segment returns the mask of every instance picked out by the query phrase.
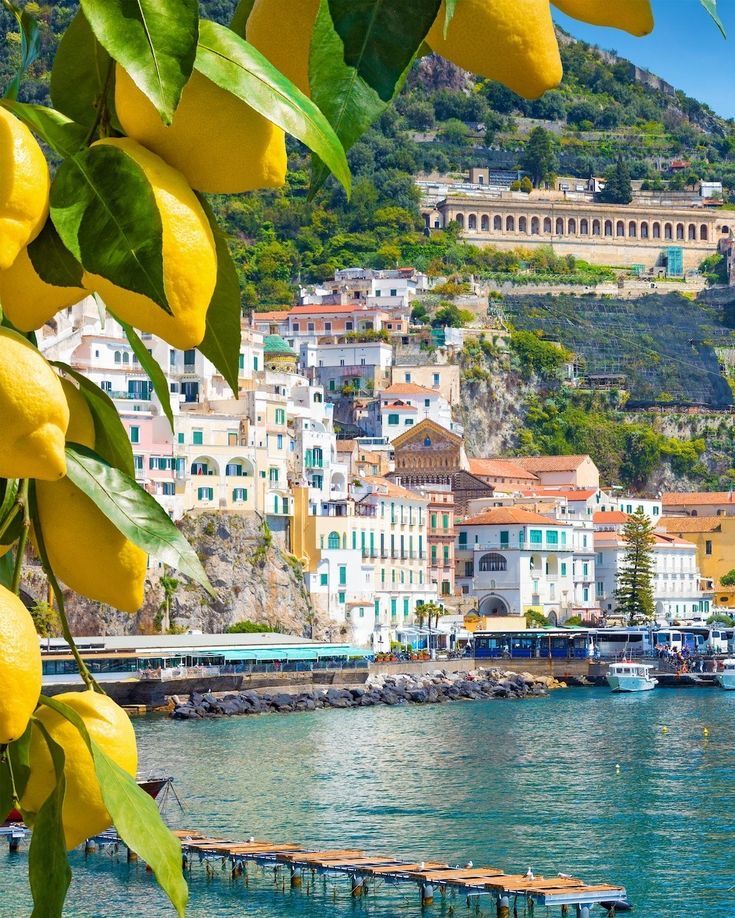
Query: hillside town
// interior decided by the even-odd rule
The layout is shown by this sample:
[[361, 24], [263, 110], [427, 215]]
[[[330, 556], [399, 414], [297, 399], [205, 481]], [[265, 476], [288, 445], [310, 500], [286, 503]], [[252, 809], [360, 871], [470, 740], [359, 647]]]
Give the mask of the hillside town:
[[[469, 456], [457, 410], [464, 395], [456, 353], [475, 328], [424, 329], [411, 324], [411, 303], [431, 281], [413, 270], [350, 269], [315, 287], [303, 288], [300, 305], [281, 311], [255, 313], [242, 323], [238, 394], [197, 350], [180, 352], [149, 335], [143, 341], [166, 374], [174, 428], [121, 327], [109, 316], [102, 323], [97, 302], [91, 297], [57, 316], [38, 336], [45, 355], [84, 373], [114, 400], [131, 440], [137, 479], [175, 521], [206, 510], [253, 516], [300, 565], [312, 605], [352, 644], [386, 652], [396, 642], [422, 647], [433, 630], [435, 642], [448, 649], [468, 630], [523, 629], [532, 616], [550, 623], [616, 623], [618, 580], [626, 559], [623, 529], [631, 514], [642, 511], [654, 526], [654, 597], [656, 620], [666, 624], [706, 619], [715, 609], [735, 607], [735, 588], [722, 584], [735, 534], [727, 519], [735, 517], [733, 493], [635, 495], [603, 480], [590, 455], [526, 456]], [[421, 342], [429, 333], [434, 337], [431, 360]], [[433, 622], [424, 609], [441, 609]]]

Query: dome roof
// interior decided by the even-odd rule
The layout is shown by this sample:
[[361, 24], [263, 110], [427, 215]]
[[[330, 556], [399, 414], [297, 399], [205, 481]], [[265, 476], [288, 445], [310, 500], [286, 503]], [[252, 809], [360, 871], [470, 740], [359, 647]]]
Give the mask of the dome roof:
[[264, 356], [279, 356], [298, 357], [297, 353], [292, 349], [281, 335], [275, 334], [271, 334], [264, 337]]

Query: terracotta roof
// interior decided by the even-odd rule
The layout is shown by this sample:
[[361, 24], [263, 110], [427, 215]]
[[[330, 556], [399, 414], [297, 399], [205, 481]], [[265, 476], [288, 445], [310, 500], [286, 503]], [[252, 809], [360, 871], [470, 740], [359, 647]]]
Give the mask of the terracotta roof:
[[[653, 532], [653, 547], [660, 546], [684, 546], [694, 549], [694, 543], [672, 536], [659, 532]], [[602, 545], [607, 544], [622, 547], [626, 544], [620, 533], [612, 531], [596, 531], [594, 534], [594, 541], [596, 545]]]
[[429, 396], [437, 397], [440, 393], [436, 390], [409, 383], [394, 383], [381, 391], [381, 397], [390, 396], [406, 395]]
[[508, 507], [510, 508], [492, 508], [459, 523], [460, 526], [481, 525], [528, 525], [563, 526], [564, 524], [549, 517], [521, 508]]
[[537, 476], [517, 463], [511, 460], [486, 458], [472, 458], [468, 460], [471, 473], [480, 477], [499, 477], [538, 481]]
[[598, 511], [593, 514], [592, 519], [594, 524], [625, 524], [628, 520], [628, 514], [621, 511]]
[[591, 457], [585, 455], [519, 457], [514, 460], [527, 469], [534, 472], [565, 471], [573, 471], [579, 468], [582, 463]]
[[297, 318], [302, 315], [341, 314], [372, 312], [381, 311], [363, 306], [353, 304], [351, 305], [310, 305], [293, 307], [289, 312], [289, 316], [293, 318]]
[[709, 532], [714, 531], [721, 527], [722, 520], [729, 517], [719, 517], [715, 516], [707, 517], [662, 517], [658, 525], [670, 532], [690, 532], [694, 533], [701, 532]]
[[668, 492], [663, 494], [662, 501], [664, 506], [719, 504], [731, 503], [735, 505], [735, 496], [731, 490], [727, 492]]
[[564, 490], [552, 488], [543, 488], [538, 493], [539, 496], [549, 495], [562, 497], [568, 501], [584, 501], [588, 500], [596, 494], [598, 489], [592, 488], [568, 489]]
[[426, 502], [426, 498], [414, 491], [409, 490], [393, 483], [385, 478], [372, 476], [363, 476], [360, 480], [379, 489], [388, 496], [395, 497], [417, 501], [418, 500]]
[[405, 411], [415, 412], [418, 410], [416, 407], [401, 401], [386, 402], [382, 407], [384, 408], [399, 409]]
[[253, 313], [252, 319], [256, 322], [259, 321], [265, 322], [266, 321], [284, 321], [288, 318], [289, 312], [286, 310], [282, 311], [273, 311], [269, 312]]
[[352, 439], [350, 440], [336, 440], [336, 448], [338, 452], [352, 452], [356, 447], [356, 441]]

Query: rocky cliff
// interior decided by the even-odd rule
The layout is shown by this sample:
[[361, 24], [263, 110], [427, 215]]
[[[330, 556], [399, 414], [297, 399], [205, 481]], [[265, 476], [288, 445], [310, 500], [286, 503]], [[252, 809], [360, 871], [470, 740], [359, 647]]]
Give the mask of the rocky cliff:
[[[218, 511], [195, 513], [186, 516], [180, 527], [202, 561], [217, 595], [215, 601], [201, 588], [168, 571], [179, 582], [170, 592], [170, 621], [176, 628], [197, 629], [211, 633], [223, 632], [229, 625], [245, 620], [266, 624], [283, 632], [319, 638], [325, 635], [325, 623], [315, 615], [303, 582], [301, 567], [257, 516]], [[67, 591], [65, 598], [72, 631], [77, 635], [154, 633], [160, 630], [166, 594], [161, 579], [165, 571], [152, 568], [147, 582], [145, 604], [137, 614], [130, 616]], [[39, 567], [30, 567], [24, 579], [23, 590], [35, 600], [46, 600], [46, 581]]]

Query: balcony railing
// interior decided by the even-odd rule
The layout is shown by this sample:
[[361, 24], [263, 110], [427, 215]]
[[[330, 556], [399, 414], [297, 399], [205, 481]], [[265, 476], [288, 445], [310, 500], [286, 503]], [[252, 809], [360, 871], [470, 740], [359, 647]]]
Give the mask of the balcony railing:
[[503, 552], [514, 551], [548, 551], [573, 552], [573, 545], [553, 542], [546, 540], [539, 542], [524, 541], [511, 543], [502, 542], [498, 541], [486, 542], [458, 543], [458, 551], [465, 551], [483, 552], [492, 551]]

